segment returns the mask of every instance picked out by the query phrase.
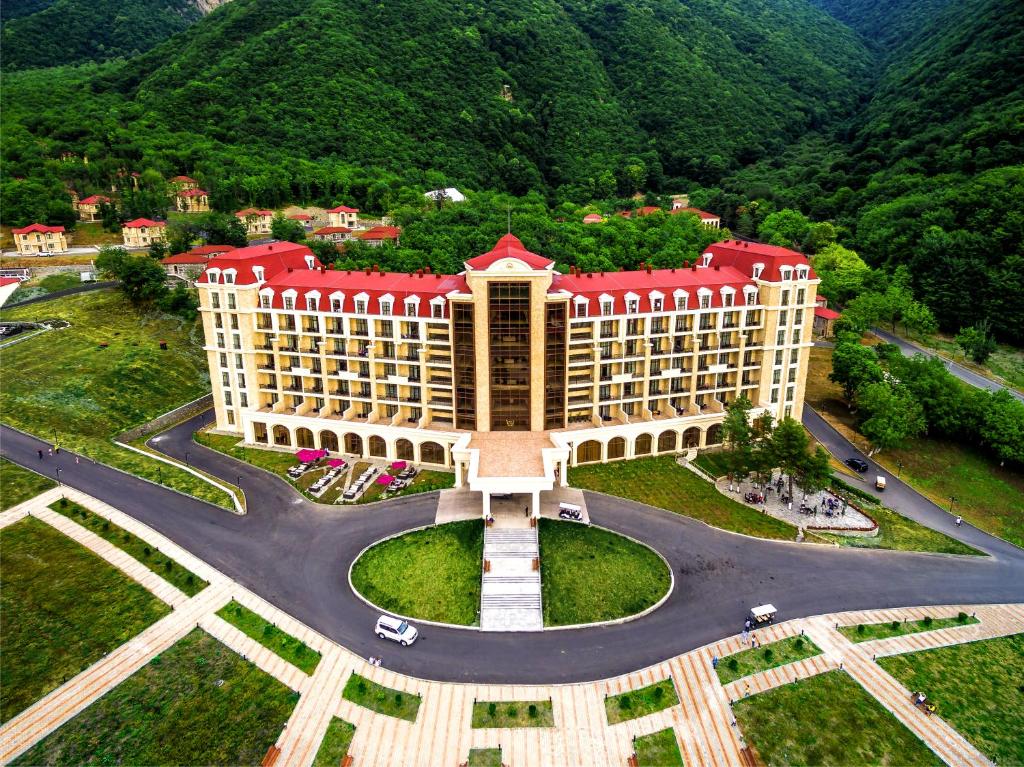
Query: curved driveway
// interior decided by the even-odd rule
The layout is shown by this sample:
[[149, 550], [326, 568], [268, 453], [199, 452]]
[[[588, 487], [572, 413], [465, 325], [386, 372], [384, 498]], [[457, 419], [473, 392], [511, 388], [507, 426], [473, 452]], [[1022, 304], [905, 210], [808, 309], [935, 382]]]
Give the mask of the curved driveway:
[[[520, 683], [584, 682], [632, 671], [736, 632], [749, 606], [768, 601], [778, 606], [780, 620], [842, 610], [945, 603], [1024, 602], [1024, 552], [972, 528], [955, 529], [956, 536], [990, 553], [989, 557], [964, 557], [848, 549], [760, 540], [723, 532], [686, 517], [605, 496], [588, 493], [588, 508], [593, 522], [651, 543], [670, 562], [676, 574], [676, 589], [664, 606], [642, 619], [622, 625], [569, 631], [505, 634], [422, 626], [420, 642], [407, 650], [384, 645], [385, 664], [393, 670], [433, 680]], [[336, 507], [313, 504], [299, 497], [285, 481], [191, 442], [191, 433], [210, 417], [204, 413], [165, 434], [156, 444], [167, 454], [183, 459], [186, 449], [192, 465], [222, 477], [241, 478], [250, 513], [238, 516], [89, 461], [77, 465], [68, 453], [39, 462], [35, 451], [46, 443], [1, 426], [0, 454], [52, 476], [56, 463], [65, 482], [145, 522], [287, 612], [355, 652], [381, 655], [382, 646], [370, 630], [377, 614], [352, 595], [346, 580], [349, 564], [363, 547], [389, 534], [433, 521], [437, 494], [416, 496], [367, 507]], [[936, 508], [922, 513], [931, 527], [948, 523], [947, 515]]]

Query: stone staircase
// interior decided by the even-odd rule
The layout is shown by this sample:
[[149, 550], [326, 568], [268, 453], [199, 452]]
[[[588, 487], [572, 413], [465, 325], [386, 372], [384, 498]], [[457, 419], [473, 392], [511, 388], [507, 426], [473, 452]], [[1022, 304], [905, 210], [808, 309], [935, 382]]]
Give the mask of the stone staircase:
[[483, 574], [481, 597], [481, 629], [487, 631], [535, 631], [543, 628], [540, 572], [533, 570], [534, 559], [539, 557], [538, 529], [531, 527], [508, 528], [501, 525], [502, 517], [497, 517], [494, 526], [485, 528], [483, 560], [490, 563], [490, 571]]

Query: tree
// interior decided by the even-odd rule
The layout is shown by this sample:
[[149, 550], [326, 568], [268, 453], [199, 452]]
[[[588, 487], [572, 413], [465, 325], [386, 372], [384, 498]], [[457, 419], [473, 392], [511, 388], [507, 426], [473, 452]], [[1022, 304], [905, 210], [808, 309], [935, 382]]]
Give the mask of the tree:
[[856, 400], [863, 420], [860, 425], [860, 431], [869, 441], [872, 446], [871, 454], [901, 445], [906, 439], [917, 436], [925, 431], [926, 423], [922, 407], [908, 390], [901, 386], [883, 381], [865, 384], [857, 391]]
[[984, 364], [996, 348], [996, 343], [989, 331], [990, 326], [987, 320], [983, 320], [974, 326], [961, 328], [955, 337], [956, 343], [964, 352], [968, 356], [978, 364]]
[[272, 220], [271, 229], [271, 236], [278, 240], [299, 243], [304, 241], [306, 236], [305, 230], [299, 221], [286, 218], [282, 213], [278, 213]]
[[340, 254], [335, 243], [327, 240], [314, 240], [306, 241], [306, 244], [322, 264], [329, 265], [333, 264], [339, 260]]
[[938, 330], [938, 325], [934, 315], [930, 309], [919, 301], [912, 300], [903, 308], [902, 315], [903, 323], [908, 335], [915, 335], [921, 337], [932, 335]]
[[747, 398], [741, 397], [730, 402], [726, 407], [726, 415], [722, 424], [723, 439], [725, 444], [729, 474], [730, 489], [736, 477], [748, 475], [753, 467], [753, 431], [749, 416], [752, 405]]
[[832, 474], [829, 453], [819, 444], [813, 452], [807, 455], [798, 475], [797, 482], [806, 495], [813, 494], [825, 489], [830, 485]]
[[131, 302], [137, 305], [148, 303], [161, 299], [167, 294], [166, 281], [166, 273], [161, 265], [146, 255], [131, 255], [122, 248], [107, 248], [102, 248], [95, 261], [97, 269], [103, 274], [114, 278], [120, 283], [119, 288]]
[[804, 239], [804, 246], [806, 251], [810, 253], [816, 253], [834, 244], [837, 236], [835, 227], [830, 222], [821, 222], [810, 225]]
[[789, 208], [785, 208], [767, 216], [761, 223], [758, 230], [761, 239], [771, 244], [786, 247], [800, 247], [804, 241], [810, 228], [810, 221], [806, 216], [798, 211]]
[[774, 459], [774, 463], [784, 473], [788, 476], [788, 481], [790, 504], [792, 503], [794, 478], [806, 469], [806, 463], [808, 456], [809, 438], [801, 423], [790, 417], [786, 417], [775, 428], [771, 437], [771, 454]]
[[149, 257], [157, 261], [161, 260], [168, 255], [167, 245], [161, 240], [152, 242], [148, 250]]
[[867, 278], [871, 271], [869, 266], [861, 259], [857, 253], [838, 244], [833, 243], [819, 251], [811, 260], [815, 272], [821, 281], [819, 292], [836, 304], [841, 306], [862, 292]]
[[832, 370], [829, 376], [830, 380], [842, 386], [845, 399], [851, 403], [856, 391], [864, 384], [883, 380], [884, 372], [872, 347], [862, 345], [857, 337], [845, 333], [843, 337], [834, 347], [832, 357]]
[[1005, 390], [1000, 390], [990, 395], [985, 412], [981, 432], [982, 439], [998, 456], [1002, 464], [1008, 461], [1024, 465], [1024, 403], [1016, 399]]

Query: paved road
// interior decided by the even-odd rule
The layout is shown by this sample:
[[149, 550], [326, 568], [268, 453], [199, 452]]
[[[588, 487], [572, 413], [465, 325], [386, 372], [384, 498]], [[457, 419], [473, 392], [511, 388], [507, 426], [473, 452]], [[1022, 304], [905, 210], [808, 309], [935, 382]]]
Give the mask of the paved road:
[[885, 342], [897, 345], [905, 356], [911, 357], [917, 354], [939, 358], [950, 373], [961, 380], [975, 387], [991, 391], [1005, 389], [1013, 396], [1024, 403], [1024, 394], [1014, 388], [1006, 386], [980, 375], [961, 365], [946, 359], [934, 353], [908, 341], [878, 328], [872, 328], [872, 332], [881, 338]]
[[[69, 453], [39, 461], [35, 450], [46, 443], [0, 426], [0, 454], [51, 475], [58, 465], [65, 482], [120, 509], [155, 528], [265, 598], [355, 652], [383, 656], [387, 667], [424, 678], [451, 681], [546, 683], [593, 680], [634, 670], [736, 632], [750, 605], [771, 602], [778, 606], [780, 620], [842, 610], [943, 603], [1024, 601], [1024, 552], [969, 527], [951, 532], [993, 555], [975, 558], [846, 549], [752, 539], [719, 531], [693, 520], [635, 503], [588, 493], [588, 508], [593, 522], [649, 542], [670, 562], [676, 577], [676, 590], [663, 607], [639, 621], [617, 626], [570, 631], [503, 634], [421, 626], [422, 641], [405, 650], [374, 639], [371, 630], [376, 613], [353, 596], [345, 580], [350, 563], [365, 546], [389, 534], [432, 522], [437, 495], [415, 496], [376, 506], [339, 508], [311, 503], [298, 496], [285, 481], [191, 442], [190, 434], [210, 416], [203, 414], [170, 431], [156, 443], [160, 449], [205, 470], [225, 478], [241, 475], [250, 513], [241, 517], [86, 460], [77, 466]], [[920, 508], [921, 520], [933, 526], [948, 525], [942, 510]], [[887, 500], [900, 500], [896, 491]]]

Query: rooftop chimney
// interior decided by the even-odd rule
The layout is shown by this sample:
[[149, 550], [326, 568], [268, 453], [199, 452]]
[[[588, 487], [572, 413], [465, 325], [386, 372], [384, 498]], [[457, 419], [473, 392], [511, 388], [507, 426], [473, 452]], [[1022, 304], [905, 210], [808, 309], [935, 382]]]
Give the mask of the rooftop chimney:
[[716, 271], [720, 271], [720, 264], [715, 264], [714, 266], [714, 270]]
[[652, 267], [649, 265], [647, 265], [646, 268], [647, 273], [650, 274], [652, 273]]
[[432, 269], [430, 266], [426, 266], [428, 267], [425, 267], [425, 273], [429, 274], [432, 273]]
[[367, 266], [365, 269], [365, 273], [366, 275], [370, 275], [371, 273], [371, 267]]
[[374, 273], [379, 271], [379, 265], [375, 264], [374, 264], [372, 268]]
[[691, 266], [691, 271], [697, 272], [697, 265], [695, 261]]

